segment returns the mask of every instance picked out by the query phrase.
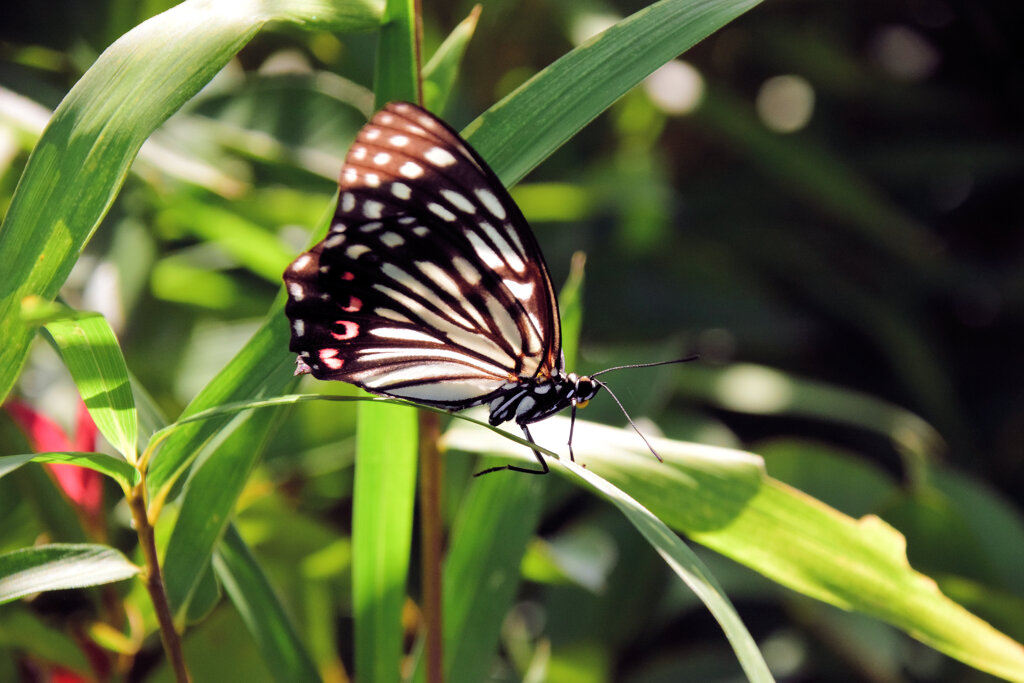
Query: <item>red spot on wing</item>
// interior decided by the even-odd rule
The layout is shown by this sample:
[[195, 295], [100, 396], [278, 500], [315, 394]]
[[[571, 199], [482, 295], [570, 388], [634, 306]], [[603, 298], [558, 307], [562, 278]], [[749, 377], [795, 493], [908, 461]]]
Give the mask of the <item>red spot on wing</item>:
[[353, 338], [359, 335], [359, 325], [356, 323], [351, 321], [337, 320], [334, 325], [342, 326], [343, 330], [341, 333], [331, 331], [331, 335], [338, 340], [345, 340]]
[[342, 274], [341, 279], [344, 280], [349, 281], [353, 280], [355, 276], [352, 272], [346, 272]]
[[362, 306], [362, 302], [359, 298], [354, 296], [350, 296], [350, 301], [348, 306], [342, 307], [342, 310], [348, 312], [356, 312], [360, 310]]
[[324, 348], [319, 351], [319, 356], [322, 363], [330, 369], [337, 370], [341, 368], [344, 363], [344, 359], [340, 359], [336, 357], [340, 352], [338, 349], [330, 348]]

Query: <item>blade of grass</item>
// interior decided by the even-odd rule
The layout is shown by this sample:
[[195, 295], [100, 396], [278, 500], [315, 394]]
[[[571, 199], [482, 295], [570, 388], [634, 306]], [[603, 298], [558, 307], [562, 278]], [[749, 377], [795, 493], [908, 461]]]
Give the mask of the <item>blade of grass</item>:
[[457, 76], [459, 68], [467, 46], [475, 31], [481, 8], [480, 4], [476, 5], [467, 17], [453, 30], [439, 47], [423, 69], [423, 95], [426, 108], [439, 115], [443, 112]]
[[199, 584], [230, 518], [231, 513], [250, 473], [258, 460], [264, 442], [286, 413], [280, 410], [261, 414], [247, 413], [234, 418], [240, 426], [230, 425], [223, 432], [223, 440], [203, 458], [186, 483], [181, 502], [181, 509], [167, 546], [163, 569], [168, 601], [177, 624], [183, 622], [192, 593]]
[[418, 103], [422, 101], [419, 75], [420, 71], [419, 38], [415, 10], [416, 0], [386, 0], [379, 37], [374, 85], [376, 109], [380, 109], [390, 101], [403, 100]]
[[355, 628], [356, 670], [359, 680], [370, 682], [398, 682], [403, 640], [401, 617], [405, 601], [413, 522], [412, 518], [416, 477], [417, 431], [416, 409], [401, 406], [361, 403], [357, 412], [356, 470], [353, 499], [353, 551], [352, 584]]
[[740, 15], [759, 4], [759, 0], [663, 0], [639, 11], [554, 62], [467, 126], [463, 132], [469, 142], [487, 161], [507, 186], [516, 183], [562, 144], [634, 86], [658, 68]]
[[727, 636], [748, 679], [752, 681], [774, 681], [772, 676], [756, 644], [718, 583], [699, 559], [662, 521], [629, 495], [596, 474], [572, 462], [557, 462], [616, 506], [641, 533], [671, 568], [702, 601], [713, 615]]
[[213, 558], [216, 574], [259, 647], [261, 655], [276, 680], [317, 681], [321, 680], [316, 666], [262, 570], [234, 526], [229, 526]]

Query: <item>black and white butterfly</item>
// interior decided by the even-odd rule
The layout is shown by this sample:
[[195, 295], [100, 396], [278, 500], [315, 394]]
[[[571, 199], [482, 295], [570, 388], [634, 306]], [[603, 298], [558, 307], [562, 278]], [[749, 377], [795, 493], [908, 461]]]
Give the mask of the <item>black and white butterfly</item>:
[[[557, 301], [547, 266], [526, 220], [495, 174], [456, 132], [427, 111], [410, 103], [393, 102], [377, 113], [359, 132], [342, 167], [337, 211], [327, 237], [292, 263], [284, 274], [288, 297], [286, 312], [291, 322], [291, 351], [298, 353], [296, 374], [310, 373], [318, 379], [347, 381], [371, 392], [453, 411], [488, 404], [492, 426], [513, 419], [533, 444], [528, 426], [569, 406], [574, 414], [605, 385], [594, 377], [565, 373]], [[537, 474], [549, 472], [545, 459], [534, 449], [540, 470], [508, 465], [483, 470], [480, 474], [504, 469]]]

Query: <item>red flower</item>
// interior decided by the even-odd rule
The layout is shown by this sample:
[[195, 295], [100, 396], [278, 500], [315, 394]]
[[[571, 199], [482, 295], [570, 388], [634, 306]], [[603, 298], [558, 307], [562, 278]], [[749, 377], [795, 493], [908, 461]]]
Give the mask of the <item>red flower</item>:
[[[70, 439], [57, 424], [28, 405], [17, 401], [9, 401], [4, 407], [25, 434], [33, 450], [39, 453], [65, 451], [91, 452], [95, 450], [98, 431], [84, 404], [80, 401], [75, 433]], [[61, 489], [67, 496], [84, 514], [91, 524], [97, 522], [102, 512], [103, 500], [103, 486], [102, 475], [92, 469], [63, 464], [47, 465]]]

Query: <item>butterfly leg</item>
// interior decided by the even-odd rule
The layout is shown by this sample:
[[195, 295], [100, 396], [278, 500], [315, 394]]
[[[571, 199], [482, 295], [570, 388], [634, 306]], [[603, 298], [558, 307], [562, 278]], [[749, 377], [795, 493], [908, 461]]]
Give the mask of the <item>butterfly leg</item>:
[[[506, 465], [489, 468], [476, 473], [472, 476], [477, 477], [482, 475], [498, 471], [506, 470], [524, 473], [540, 475], [548, 474], [550, 470], [546, 462], [540, 452], [535, 448], [532, 449], [534, 455], [542, 469], [539, 470], [521, 467], [514, 465]], [[526, 425], [520, 425], [528, 441], [535, 446], [535, 442]]]
[[576, 414], [577, 405], [576, 405], [575, 400], [571, 405], [571, 415], [570, 428], [568, 442], [568, 447], [571, 461], [575, 462], [573, 449], [572, 446], [573, 436]]

